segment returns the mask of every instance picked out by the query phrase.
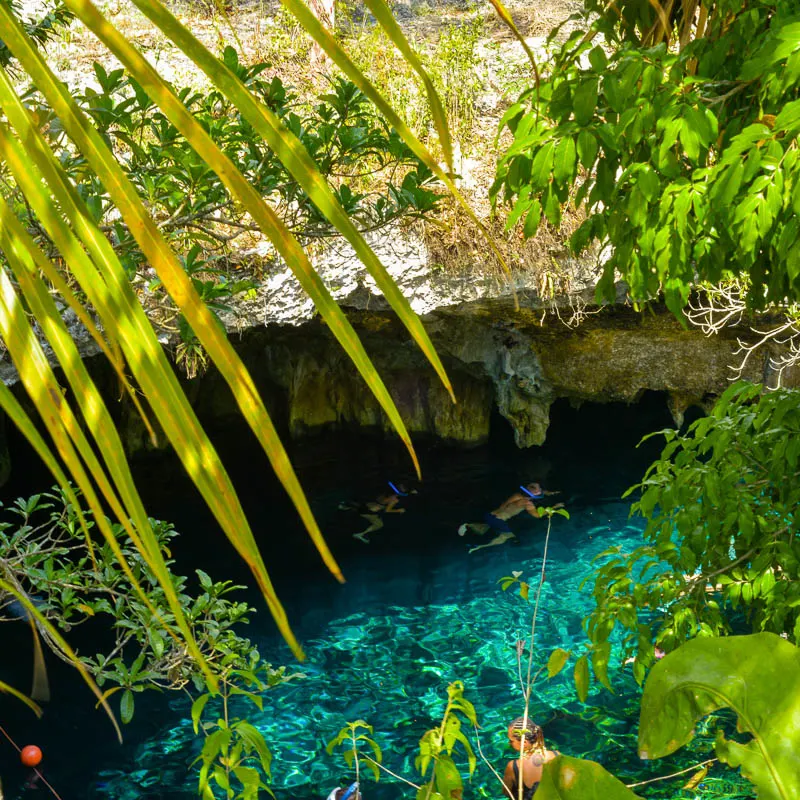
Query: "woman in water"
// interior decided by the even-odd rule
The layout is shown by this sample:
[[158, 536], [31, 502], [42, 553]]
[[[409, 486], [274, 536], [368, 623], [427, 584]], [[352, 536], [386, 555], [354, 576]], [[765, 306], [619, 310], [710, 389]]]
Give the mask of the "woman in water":
[[[546, 749], [542, 728], [528, 720], [526, 725], [524, 717], [519, 717], [510, 724], [508, 730], [509, 743], [516, 752], [522, 752], [522, 756], [509, 761], [504, 772], [503, 781], [507, 796], [513, 800], [532, 800], [541, 779], [544, 765], [558, 756], [559, 752]], [[522, 772], [522, 792], [520, 796], [520, 768]]]

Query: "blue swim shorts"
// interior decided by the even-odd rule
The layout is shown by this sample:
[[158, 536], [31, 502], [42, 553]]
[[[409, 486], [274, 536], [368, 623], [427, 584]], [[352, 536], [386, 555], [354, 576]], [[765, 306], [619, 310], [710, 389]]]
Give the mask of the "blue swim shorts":
[[489, 525], [489, 528], [499, 533], [511, 533], [512, 531], [507, 520], [500, 519], [493, 514], [487, 512], [484, 517], [484, 522]]

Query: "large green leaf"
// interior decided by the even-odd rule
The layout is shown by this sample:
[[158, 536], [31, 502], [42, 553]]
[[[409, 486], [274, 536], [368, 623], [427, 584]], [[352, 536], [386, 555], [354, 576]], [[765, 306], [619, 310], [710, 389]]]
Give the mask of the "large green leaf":
[[698, 720], [720, 708], [727, 707], [737, 713], [739, 730], [753, 736], [745, 745], [718, 736], [717, 751], [720, 759], [737, 768], [757, 786], [759, 800], [797, 800], [800, 796], [798, 753], [800, 749], [800, 650], [772, 632], [753, 635], [696, 639], [688, 642], [662, 659], [652, 670], [645, 685], [640, 717], [639, 750], [641, 758], [657, 758], [670, 754], [691, 740]]
[[535, 795], [535, 800], [599, 800], [635, 800], [638, 796], [596, 762], [569, 757], [561, 755], [545, 765], [540, 783]]

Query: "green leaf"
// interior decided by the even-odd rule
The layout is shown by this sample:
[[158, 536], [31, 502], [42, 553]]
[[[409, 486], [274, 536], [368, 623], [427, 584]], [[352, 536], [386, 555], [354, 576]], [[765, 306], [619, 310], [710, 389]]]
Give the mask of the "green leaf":
[[700, 137], [690, 120], [683, 118], [679, 128], [679, 133], [680, 141], [689, 159], [693, 161], [697, 161], [699, 156], [700, 142]]
[[601, 46], [596, 46], [589, 52], [588, 57], [590, 64], [595, 72], [601, 73], [606, 69], [608, 62], [607, 56]]
[[788, 800], [797, 796], [797, 753], [800, 746], [800, 653], [794, 645], [771, 632], [747, 636], [732, 636], [721, 639], [702, 638], [689, 641], [655, 665], [647, 680], [642, 700], [639, 735], [639, 750], [641, 758], [659, 758], [674, 752], [693, 738], [697, 721], [720, 708], [731, 708], [737, 716], [739, 730], [752, 735], [753, 739], [745, 744], [728, 741], [721, 734], [716, 745], [719, 758], [740, 770], [757, 787], [760, 800]]
[[559, 142], [555, 150], [553, 165], [554, 179], [557, 183], [562, 185], [566, 184], [572, 180], [575, 172], [576, 160], [576, 148], [574, 139], [571, 137], [565, 137]]
[[531, 182], [534, 187], [541, 189], [545, 189], [550, 183], [550, 177], [553, 165], [553, 159], [555, 147], [555, 143], [551, 140], [539, 147], [533, 160], [531, 168]]
[[566, 664], [572, 652], [557, 647], [551, 654], [548, 660], [547, 668], [548, 678], [551, 678], [560, 673]]
[[594, 673], [597, 678], [604, 687], [613, 692], [608, 676], [608, 666], [611, 646], [609, 641], [597, 642], [593, 645], [591, 655], [592, 665]]
[[651, 202], [659, 196], [661, 185], [658, 175], [649, 165], [645, 165], [638, 173], [637, 178], [637, 185], [648, 202]]
[[581, 163], [585, 169], [590, 170], [594, 164], [598, 151], [599, 147], [596, 137], [588, 130], [584, 129], [579, 132], [577, 143], [577, 152]]
[[523, 233], [526, 238], [531, 238], [536, 235], [541, 221], [542, 209], [540, 201], [535, 198], [531, 203], [523, 228]]
[[457, 767], [452, 758], [446, 754], [440, 754], [436, 761], [434, 769], [436, 788], [441, 795], [446, 798], [453, 798], [453, 792], [461, 792], [463, 787], [463, 783]]
[[773, 130], [783, 130], [790, 133], [800, 130], [800, 100], [796, 100], [787, 103], [776, 117]]
[[122, 695], [120, 703], [120, 715], [121, 721], [125, 724], [129, 723], [132, 720], [134, 712], [134, 696], [132, 692], [126, 689]]
[[574, 669], [574, 680], [578, 696], [581, 702], [585, 702], [587, 698], [589, 689], [589, 670], [588, 657], [584, 655], [577, 659]]
[[592, 120], [597, 106], [598, 96], [598, 80], [595, 76], [581, 81], [578, 86], [574, 89], [573, 100], [573, 109], [576, 122], [581, 126], [585, 126]]
[[595, 762], [561, 755], [546, 764], [543, 771], [541, 781], [535, 794], [536, 800], [636, 800], [637, 796], [620, 781]]
[[199, 696], [193, 703], [191, 709], [191, 717], [195, 734], [197, 734], [199, 729], [199, 722], [205, 707], [211, 696], [210, 693], [206, 693]]

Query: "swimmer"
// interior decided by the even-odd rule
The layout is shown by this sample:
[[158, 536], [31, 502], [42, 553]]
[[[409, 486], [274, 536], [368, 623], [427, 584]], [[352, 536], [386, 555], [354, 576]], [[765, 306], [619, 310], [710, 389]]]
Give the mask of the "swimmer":
[[[519, 717], [509, 725], [507, 733], [509, 743], [516, 752], [522, 752], [522, 758], [517, 757], [507, 763], [503, 777], [503, 783], [507, 796], [513, 800], [532, 800], [541, 779], [544, 765], [560, 755], [559, 751], [546, 749], [542, 728], [529, 720], [525, 721], [524, 717]], [[520, 794], [520, 767], [522, 771], [522, 790]]]
[[362, 800], [362, 796], [359, 790], [359, 782], [354, 782], [348, 787], [337, 787], [329, 793], [327, 800]]
[[363, 503], [340, 503], [338, 507], [342, 510], [356, 510], [362, 518], [369, 522], [368, 527], [362, 531], [353, 534], [353, 537], [368, 545], [369, 541], [366, 536], [384, 527], [384, 522], [379, 515], [383, 513], [405, 513], [406, 508], [396, 508], [402, 498], [418, 492], [414, 489], [408, 489], [404, 484], [387, 481], [391, 491], [380, 494], [373, 500]]
[[[498, 507], [484, 516], [484, 521], [480, 523], [463, 523], [458, 530], [458, 535], [463, 536], [468, 532], [484, 535], [491, 530], [498, 534], [490, 542], [470, 549], [470, 553], [482, 548], [500, 545], [516, 537], [510, 527], [508, 520], [524, 512], [535, 518], [542, 516], [534, 502], [542, 499], [546, 496], [558, 494], [558, 491], [545, 491], [539, 482], [533, 482], [526, 485], [521, 485], [520, 490], [509, 497]], [[561, 508], [565, 504], [557, 503], [552, 508]]]

